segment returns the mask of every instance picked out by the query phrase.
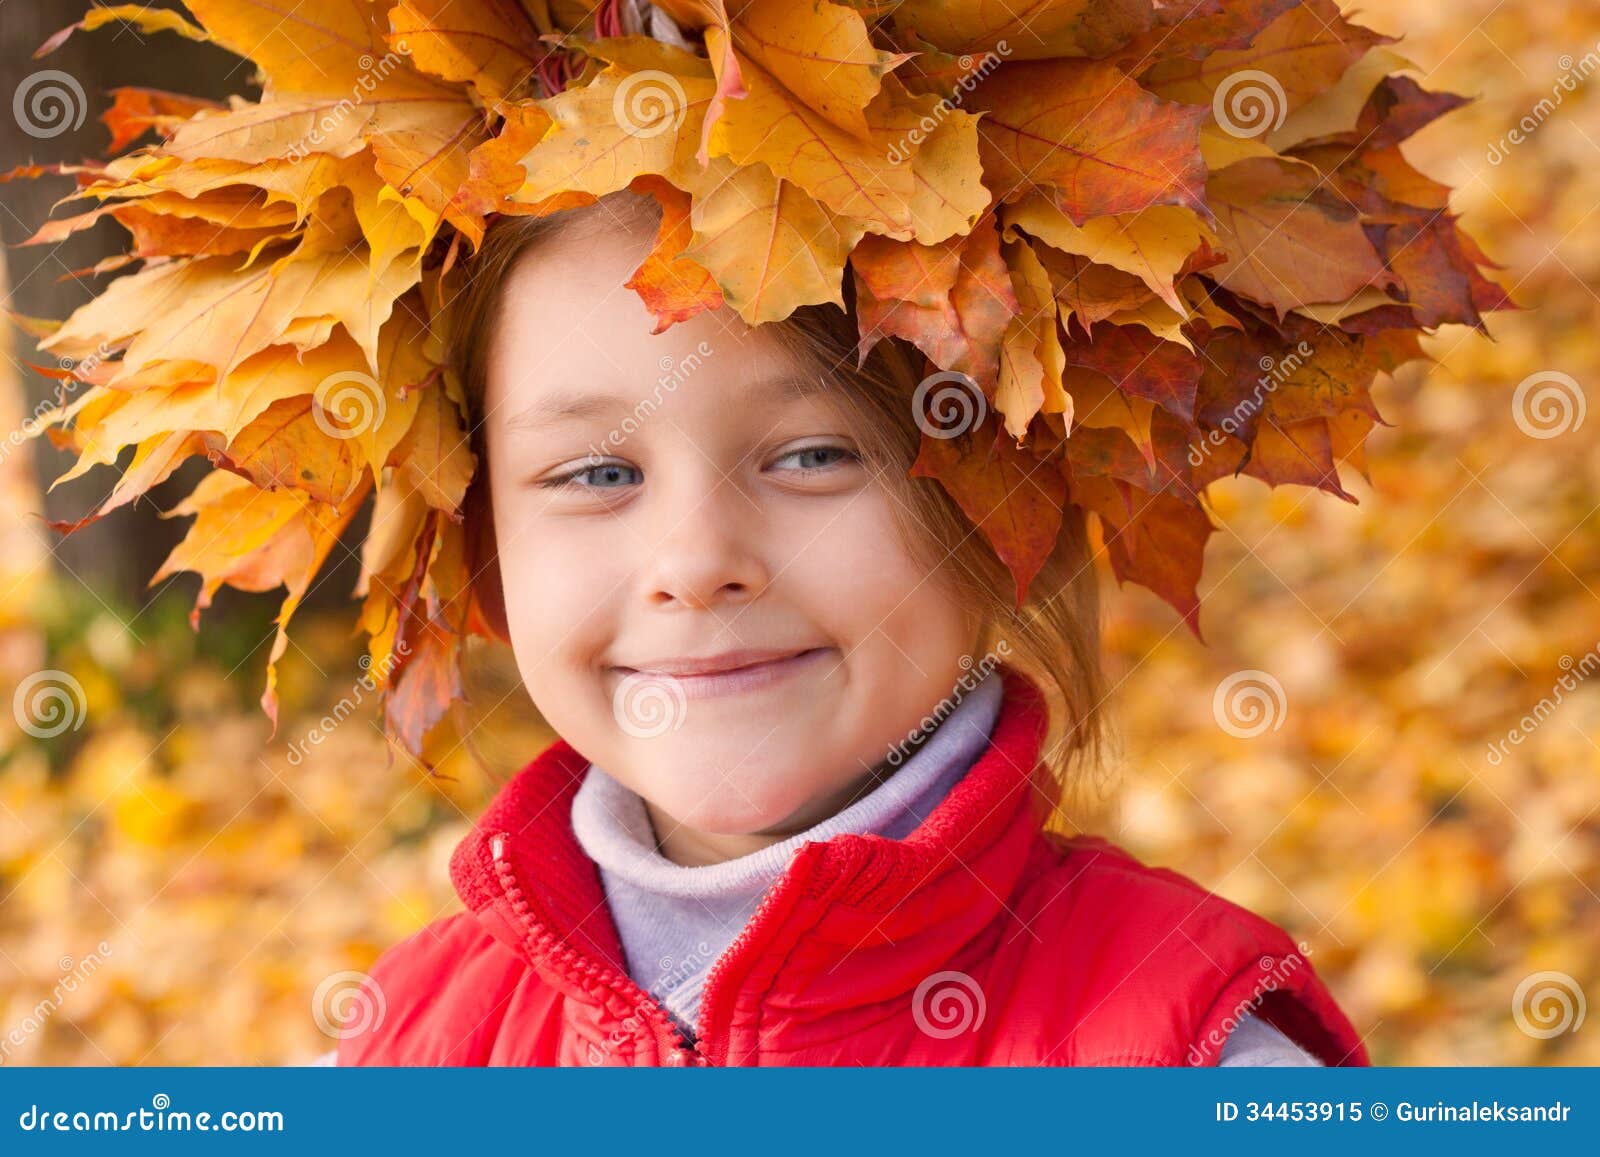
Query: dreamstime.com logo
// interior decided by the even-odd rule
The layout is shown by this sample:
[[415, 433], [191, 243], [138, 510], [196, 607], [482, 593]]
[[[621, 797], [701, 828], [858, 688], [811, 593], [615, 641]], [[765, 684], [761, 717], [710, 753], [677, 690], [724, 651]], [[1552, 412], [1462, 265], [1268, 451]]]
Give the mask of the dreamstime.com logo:
[[[334, 142], [342, 125], [365, 106], [367, 98], [377, 93], [380, 84], [399, 68], [410, 52], [409, 43], [403, 37], [393, 42], [393, 50], [378, 58], [363, 53], [356, 61], [361, 73], [347, 95], [321, 113], [306, 134], [287, 149], [284, 156], [287, 161], [297, 163]], [[409, 186], [400, 190], [405, 196], [410, 194]]]
[[954, 712], [966, 695], [977, 687], [1011, 652], [1009, 640], [999, 639], [991, 650], [978, 660], [969, 655], [962, 655], [958, 663], [963, 672], [952, 689], [952, 694], [941, 699], [904, 738], [892, 745], [885, 759], [891, 766], [898, 767], [921, 740], [934, 730]]
[[952, 87], [952, 94], [941, 99], [930, 113], [924, 115], [919, 122], [887, 150], [886, 159], [892, 164], [898, 165], [907, 162], [915, 148], [934, 134], [951, 112], [957, 110], [967, 95], [1001, 63], [1012, 52], [1006, 39], [999, 39], [993, 51], [987, 52], [975, 61], [971, 54], [964, 54], [957, 58], [956, 63], [962, 74]]
[[919, 429], [929, 437], [942, 440], [952, 439], [976, 430], [983, 424], [987, 414], [987, 402], [981, 387], [968, 375], [955, 371], [940, 371], [922, 380], [914, 391], [911, 402], [914, 419]]
[[614, 717], [623, 732], [635, 738], [650, 739], [682, 728], [687, 712], [687, 697], [679, 679], [645, 672], [632, 672], [621, 680], [613, 697]]
[[332, 438], [343, 440], [366, 434], [380, 427], [385, 417], [386, 406], [383, 388], [373, 376], [360, 371], [343, 371], [324, 378], [313, 392], [313, 419], [320, 430]]
[[1204, 433], [1200, 443], [1189, 447], [1187, 458], [1191, 466], [1200, 468], [1214, 448], [1223, 445], [1226, 437], [1238, 437], [1253, 415], [1262, 411], [1267, 397], [1275, 393], [1280, 386], [1299, 372], [1316, 351], [1308, 342], [1301, 340], [1293, 349], [1280, 358], [1263, 355], [1256, 364], [1261, 373], [1250, 396], [1243, 398], [1209, 430]]
[[986, 1000], [981, 987], [973, 977], [961, 971], [945, 970], [931, 974], [919, 983], [913, 995], [913, 1018], [918, 1028], [927, 1035], [936, 1039], [949, 1039], [968, 1032], [976, 1032], [986, 1018]]
[[22, 446], [39, 435], [42, 422], [53, 413], [66, 405], [68, 398], [77, 392], [78, 387], [108, 359], [113, 351], [106, 342], [101, 342], [95, 351], [80, 361], [70, 357], [59, 357], [57, 364], [59, 369], [70, 375], [51, 393], [35, 404], [20, 426], [9, 431], [4, 441], [0, 443], [0, 464], [8, 459], [12, 450]]
[[53, 739], [69, 730], [80, 730], [86, 716], [87, 707], [84, 689], [77, 679], [68, 672], [56, 669], [48, 669], [30, 674], [19, 683], [13, 696], [13, 714], [18, 727], [33, 738]]
[[149, 1106], [121, 1113], [110, 1110], [55, 1110], [33, 1103], [19, 1114], [18, 1126], [26, 1132], [166, 1132], [285, 1132], [284, 1114], [277, 1110], [226, 1110], [216, 1114], [208, 1111], [171, 1110], [171, 1096], [165, 1093], [155, 1093]]
[[1285, 691], [1280, 682], [1267, 671], [1248, 669], [1229, 674], [1217, 687], [1213, 699], [1213, 714], [1218, 725], [1228, 734], [1238, 738], [1253, 738], [1271, 730], [1280, 730], [1286, 716], [1287, 702]]
[[1216, 90], [1213, 99], [1213, 113], [1220, 127], [1231, 136], [1242, 139], [1251, 139], [1263, 136], [1281, 127], [1287, 117], [1288, 105], [1286, 93], [1279, 81], [1269, 73], [1253, 69], [1234, 72], [1225, 78]]
[[325, 977], [315, 989], [311, 1003], [313, 1019], [320, 1031], [331, 1037], [343, 1039], [376, 1029], [382, 1024], [386, 1013], [386, 997], [381, 987], [369, 974], [354, 970], [342, 970]]
[[1518, 1028], [1530, 1037], [1547, 1039], [1580, 1029], [1586, 1014], [1586, 1000], [1581, 986], [1574, 977], [1560, 971], [1540, 971], [1529, 975], [1520, 982], [1512, 996], [1512, 1017]]
[[716, 958], [716, 952], [707, 941], [701, 940], [681, 959], [666, 954], [657, 960], [657, 979], [654, 985], [648, 986], [651, 991], [671, 992], [702, 971]]
[[1485, 159], [1495, 167], [1503, 162], [1514, 148], [1526, 142], [1565, 101], [1567, 96], [1575, 94], [1600, 68], [1600, 43], [1576, 61], [1569, 53], [1558, 58], [1557, 65], [1563, 71], [1552, 86], [1550, 96], [1541, 99], [1497, 142], [1490, 143]]
[[289, 745], [287, 759], [292, 766], [298, 766], [304, 759], [310, 747], [318, 746], [351, 716], [368, 695], [377, 691], [381, 681], [386, 686], [394, 669], [412, 651], [409, 642], [403, 639], [397, 641], [392, 649], [379, 664], [377, 676], [373, 672], [371, 655], [362, 654], [357, 662], [364, 672], [353, 684], [350, 693], [344, 696], [302, 737]]
[[1211, 1056], [1220, 1054], [1231, 1034], [1263, 1005], [1267, 997], [1289, 982], [1302, 967], [1308, 964], [1312, 949], [1305, 941], [1295, 944], [1295, 951], [1279, 956], [1268, 954], [1258, 958], [1257, 967], [1260, 974], [1248, 995], [1239, 1000], [1226, 1016], [1188, 1050], [1187, 1062], [1194, 1066], [1210, 1063]]
[[1552, 687], [1550, 693], [1542, 697], [1507, 733], [1504, 739], [1489, 742], [1486, 757], [1490, 765], [1499, 766], [1510, 753], [1508, 748], [1519, 746], [1554, 713], [1564, 700], [1566, 693], [1575, 692], [1584, 681], [1600, 670], [1600, 643], [1575, 660], [1568, 654], [1563, 654], [1557, 662], [1563, 673]]
[[636, 403], [628, 415], [597, 444], [592, 442], [588, 448], [591, 459], [598, 459], [604, 456], [604, 448], [619, 448], [663, 407], [663, 394], [672, 394], [716, 352], [709, 342], [702, 339], [690, 353], [679, 360], [665, 354], [658, 360], [658, 366], [662, 372], [650, 396]]
[[71, 955], [63, 956], [57, 964], [63, 976], [55, 983], [50, 994], [41, 999], [25, 1013], [21, 1021], [9, 1027], [0, 1042], [0, 1065], [9, 1060], [13, 1049], [20, 1048], [49, 1021], [70, 994], [75, 993], [86, 980], [100, 969], [104, 958], [112, 954], [112, 946], [106, 941], [100, 941], [94, 950], [75, 960]]
[[672, 74], [659, 70], [644, 70], [627, 75], [619, 84], [613, 96], [613, 116], [615, 121], [630, 136], [646, 139], [677, 129], [687, 111], [687, 96], [680, 81]]
[[50, 139], [80, 128], [86, 119], [87, 102], [84, 90], [78, 81], [69, 74], [58, 70], [42, 70], [24, 77], [14, 92], [12, 107], [15, 121], [25, 134], [38, 139]]
[[1546, 370], [1530, 375], [1517, 385], [1512, 402], [1513, 420], [1521, 432], [1536, 439], [1550, 439], [1580, 428], [1586, 415], [1586, 399], [1582, 386], [1572, 377], [1564, 373]]

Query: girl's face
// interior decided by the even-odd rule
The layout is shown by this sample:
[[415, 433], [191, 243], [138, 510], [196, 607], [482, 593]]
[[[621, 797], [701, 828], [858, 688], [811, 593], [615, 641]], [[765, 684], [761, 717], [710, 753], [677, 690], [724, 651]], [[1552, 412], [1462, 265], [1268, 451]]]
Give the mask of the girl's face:
[[817, 386], [822, 375], [793, 362], [769, 333], [748, 327], [726, 306], [650, 334], [655, 321], [626, 281], [651, 247], [653, 228], [639, 221], [541, 239], [508, 276], [488, 355], [485, 413], [491, 499], [509, 634], [522, 678], [538, 710], [570, 745], [646, 799], [666, 854], [680, 862], [707, 862], [756, 849], [828, 817], [868, 785], [867, 776], [957, 683], [979, 626], [935, 574], [912, 559], [899, 540], [888, 483], [857, 458], [857, 442]]

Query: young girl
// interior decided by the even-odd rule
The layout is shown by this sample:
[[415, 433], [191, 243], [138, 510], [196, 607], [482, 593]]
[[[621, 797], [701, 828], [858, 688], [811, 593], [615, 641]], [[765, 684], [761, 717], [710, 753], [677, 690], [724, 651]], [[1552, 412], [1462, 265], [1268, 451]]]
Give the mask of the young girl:
[[537, 708], [561, 737], [508, 783], [452, 857], [452, 879], [466, 907], [389, 949], [371, 969], [366, 997], [385, 1013], [338, 1045], [338, 1065], [793, 1065], [1366, 1064], [1364, 1046], [1298, 947], [1280, 929], [1173, 872], [1145, 866], [1100, 838], [1059, 839], [1044, 828], [1072, 770], [1095, 753], [1101, 724], [1095, 582], [1081, 522], [1070, 523], [1020, 611], [1011, 606], [1006, 569], [933, 479], [907, 477], [919, 440], [911, 402], [918, 374], [892, 341], [855, 368], [855, 320], [833, 307], [806, 307], [782, 323], [750, 327], [725, 306], [652, 333], [655, 320], [624, 283], [649, 250], [656, 226], [646, 198], [623, 191], [580, 210], [498, 221], [474, 260], [453, 339], [481, 464], [467, 510], [483, 598]]

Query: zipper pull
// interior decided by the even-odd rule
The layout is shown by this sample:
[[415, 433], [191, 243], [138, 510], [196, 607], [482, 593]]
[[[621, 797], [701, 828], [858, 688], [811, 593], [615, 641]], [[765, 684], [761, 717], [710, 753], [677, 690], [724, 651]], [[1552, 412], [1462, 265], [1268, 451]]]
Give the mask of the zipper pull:
[[504, 856], [504, 833], [497, 833], [491, 837], [490, 844], [492, 859], [497, 862], [502, 860]]
[[693, 1037], [680, 1026], [669, 1014], [676, 1043], [667, 1063], [674, 1066], [685, 1066], [699, 1064], [700, 1058]]

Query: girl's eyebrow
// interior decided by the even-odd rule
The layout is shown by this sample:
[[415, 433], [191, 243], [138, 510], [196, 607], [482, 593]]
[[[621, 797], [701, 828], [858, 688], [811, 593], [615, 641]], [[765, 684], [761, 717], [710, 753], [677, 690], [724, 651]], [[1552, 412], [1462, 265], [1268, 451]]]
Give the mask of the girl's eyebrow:
[[[616, 394], [571, 390], [561, 390], [539, 398], [506, 421], [506, 430], [529, 430], [567, 420], [597, 419], [638, 404]], [[750, 384], [744, 388], [738, 402], [742, 406], [787, 404], [826, 392], [830, 386], [822, 375], [783, 373]]]
[[538, 399], [508, 420], [505, 427], [509, 430], [531, 429], [569, 419], [589, 419], [601, 417], [624, 404], [623, 399], [615, 395], [572, 392], [559, 392]]

